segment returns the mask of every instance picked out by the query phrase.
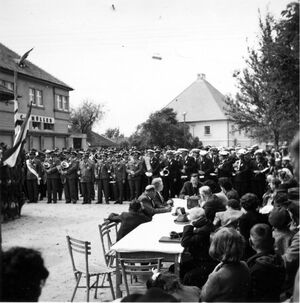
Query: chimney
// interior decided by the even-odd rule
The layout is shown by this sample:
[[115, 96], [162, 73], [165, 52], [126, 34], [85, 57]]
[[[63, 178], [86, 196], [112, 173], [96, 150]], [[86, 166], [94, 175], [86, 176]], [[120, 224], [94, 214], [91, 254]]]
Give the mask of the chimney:
[[197, 74], [197, 80], [205, 80], [206, 79], [206, 75], [203, 73], [199, 73], [201, 74]]

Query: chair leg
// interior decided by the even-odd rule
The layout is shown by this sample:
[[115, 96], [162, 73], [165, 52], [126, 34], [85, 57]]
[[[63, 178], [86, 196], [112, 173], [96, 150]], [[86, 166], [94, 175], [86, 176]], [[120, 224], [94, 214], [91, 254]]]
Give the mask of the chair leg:
[[106, 274], [108, 275], [108, 278], [109, 282], [112, 295], [113, 300], [115, 300], [115, 295], [112, 281], [111, 274], [111, 273]]
[[86, 302], [89, 302], [89, 298], [90, 284], [90, 278], [88, 274], [86, 277], [86, 292], [87, 290], [86, 298]]
[[75, 288], [72, 295], [71, 299], [71, 303], [72, 302], [75, 296], [76, 292], [78, 288], [79, 283], [82, 275], [82, 273], [77, 273], [76, 275], [75, 273], [76, 283]]
[[107, 274], [103, 274], [101, 285], [102, 288], [103, 286], [105, 281], [106, 275]]
[[96, 300], [97, 296], [98, 284], [99, 280], [99, 276], [98, 274], [96, 279], [95, 286], [95, 292], [94, 297]]
[[122, 274], [125, 285], [125, 287], [127, 295], [130, 295], [128, 283], [126, 273], [123, 267], [122, 269]]

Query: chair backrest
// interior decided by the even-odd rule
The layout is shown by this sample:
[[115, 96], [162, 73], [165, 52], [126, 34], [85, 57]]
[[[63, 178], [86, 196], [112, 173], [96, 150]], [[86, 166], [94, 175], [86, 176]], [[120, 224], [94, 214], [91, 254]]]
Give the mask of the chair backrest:
[[110, 222], [106, 220], [103, 224], [100, 224], [98, 225], [99, 231], [102, 247], [103, 252], [105, 259], [106, 265], [109, 266], [112, 264], [109, 264], [110, 259], [108, 255], [107, 255], [111, 247], [114, 243], [111, 235], [112, 231], [112, 229], [115, 234], [114, 238], [116, 239], [117, 233], [117, 226], [118, 224], [114, 222]]
[[[91, 243], [87, 241], [84, 241], [73, 238], [67, 235], [66, 237], [72, 264], [73, 270], [75, 272], [79, 270], [80, 270], [80, 271], [85, 270], [87, 274], [89, 273], [88, 264], [88, 257], [91, 253]], [[80, 269], [79, 269], [77, 261], [79, 260], [79, 257], [81, 257]], [[77, 255], [77, 258], [74, 256]], [[82, 266], [83, 264], [84, 268]]]
[[124, 258], [120, 258], [120, 263], [122, 268], [123, 274], [144, 275], [152, 275], [152, 269], [154, 268], [160, 270], [163, 258], [146, 258], [142, 259]]

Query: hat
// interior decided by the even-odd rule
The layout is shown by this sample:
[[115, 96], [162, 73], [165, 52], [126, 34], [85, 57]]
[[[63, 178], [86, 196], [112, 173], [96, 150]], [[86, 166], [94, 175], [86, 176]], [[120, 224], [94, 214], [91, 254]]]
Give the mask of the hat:
[[151, 149], [148, 149], [147, 152], [150, 153], [155, 153], [155, 151]]
[[291, 220], [290, 216], [286, 208], [282, 207], [276, 207], [270, 212], [269, 217], [269, 222], [273, 227], [281, 229], [282, 228], [286, 227]]
[[172, 150], [168, 150], [166, 153], [166, 155], [174, 155], [174, 151]]
[[184, 152], [189, 152], [189, 150], [185, 148], [179, 148], [177, 151], [181, 153]]
[[291, 161], [291, 158], [288, 156], [284, 156], [282, 159], [282, 161]]
[[200, 149], [196, 148], [194, 148], [190, 151], [193, 153], [199, 153], [200, 151]]
[[189, 219], [192, 221], [196, 221], [202, 217], [206, 216], [205, 215], [205, 212], [203, 208], [197, 207], [193, 207], [195, 208], [190, 209], [189, 214]]
[[257, 149], [254, 153], [254, 155], [258, 154], [262, 154], [263, 153], [263, 149]]
[[173, 221], [176, 223], [188, 223], [189, 221], [187, 214], [181, 214]]
[[155, 190], [155, 189], [154, 185], [147, 185], [145, 189], [146, 191]]
[[206, 150], [200, 150], [200, 155], [203, 156], [207, 155], [208, 151]]
[[221, 150], [219, 154], [222, 156], [228, 156], [229, 154], [229, 152], [224, 150], [222, 150], [222, 152]]
[[237, 152], [237, 154], [241, 154], [239, 155], [243, 154], [246, 154], [247, 153], [246, 149], [241, 148], [241, 150], [240, 148]]

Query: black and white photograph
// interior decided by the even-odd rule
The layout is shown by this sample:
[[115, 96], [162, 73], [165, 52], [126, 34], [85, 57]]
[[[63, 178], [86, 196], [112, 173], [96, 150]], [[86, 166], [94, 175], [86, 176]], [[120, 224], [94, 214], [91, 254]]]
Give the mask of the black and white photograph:
[[299, 302], [299, 139], [299, 1], [286, 0], [5, 0], [0, 0], [0, 302]]

